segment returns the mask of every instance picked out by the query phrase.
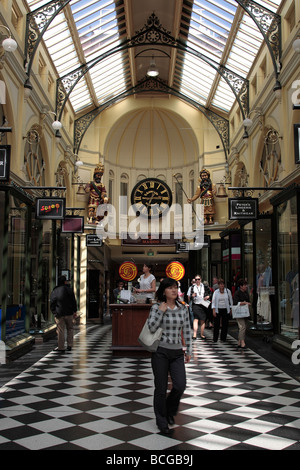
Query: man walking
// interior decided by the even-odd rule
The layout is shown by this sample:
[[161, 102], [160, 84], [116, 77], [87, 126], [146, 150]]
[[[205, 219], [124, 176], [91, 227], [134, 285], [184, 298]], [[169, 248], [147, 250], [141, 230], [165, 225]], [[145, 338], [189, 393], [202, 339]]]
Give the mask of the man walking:
[[67, 332], [67, 350], [71, 351], [73, 344], [73, 320], [76, 314], [77, 309], [77, 305], [74, 293], [70, 287], [66, 285], [66, 277], [61, 275], [58, 279], [58, 285], [53, 290], [50, 296], [50, 308], [54, 315], [57, 326], [58, 346], [55, 350], [61, 352], [65, 352], [65, 329]]

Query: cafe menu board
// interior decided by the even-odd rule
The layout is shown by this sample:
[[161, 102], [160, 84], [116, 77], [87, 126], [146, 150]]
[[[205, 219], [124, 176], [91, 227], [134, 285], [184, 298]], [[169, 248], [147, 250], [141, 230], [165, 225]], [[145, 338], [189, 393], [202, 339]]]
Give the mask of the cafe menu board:
[[228, 200], [229, 220], [253, 220], [258, 218], [258, 198], [229, 198]]
[[36, 218], [44, 220], [60, 220], [64, 219], [65, 215], [65, 198], [53, 197], [38, 198], [36, 201]]
[[10, 145], [0, 145], [0, 181], [9, 181], [10, 163], [10, 155], [11, 149]]

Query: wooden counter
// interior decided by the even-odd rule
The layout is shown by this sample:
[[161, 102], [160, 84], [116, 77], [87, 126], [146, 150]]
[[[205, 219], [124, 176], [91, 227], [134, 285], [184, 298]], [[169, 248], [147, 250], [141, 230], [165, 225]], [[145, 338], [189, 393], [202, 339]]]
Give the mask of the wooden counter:
[[148, 357], [151, 354], [142, 347], [138, 341], [138, 337], [149, 314], [151, 304], [110, 304], [110, 308], [112, 315], [112, 349], [114, 355], [143, 355]]

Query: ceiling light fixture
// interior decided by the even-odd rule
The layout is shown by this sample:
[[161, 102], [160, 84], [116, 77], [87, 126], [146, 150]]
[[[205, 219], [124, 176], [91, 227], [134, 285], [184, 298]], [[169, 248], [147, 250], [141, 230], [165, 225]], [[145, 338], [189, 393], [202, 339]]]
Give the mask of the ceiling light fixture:
[[147, 71], [147, 76], [151, 77], [155, 77], [159, 75], [159, 72], [157, 67], [155, 63], [154, 57], [152, 57], [152, 59], [150, 63], [150, 65]]
[[7, 52], [14, 52], [17, 48], [17, 42], [11, 37], [11, 33], [9, 28], [3, 25], [0, 25], [0, 28], [5, 28], [5, 29], [8, 33], [8, 38], [4, 39], [2, 43], [2, 45], [3, 49]]

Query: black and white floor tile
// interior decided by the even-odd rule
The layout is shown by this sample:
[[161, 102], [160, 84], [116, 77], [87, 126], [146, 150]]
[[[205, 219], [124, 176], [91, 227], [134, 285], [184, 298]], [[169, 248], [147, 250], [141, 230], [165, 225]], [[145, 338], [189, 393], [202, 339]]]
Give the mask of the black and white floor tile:
[[73, 351], [60, 354], [52, 351], [32, 366], [0, 388], [0, 450], [152, 450], [166, 452], [208, 450], [300, 450], [300, 383], [251, 350], [237, 350], [235, 340], [231, 337], [224, 343], [214, 343], [209, 336], [206, 341], [194, 340], [192, 361], [187, 365], [187, 388], [181, 402], [180, 410], [170, 436], [161, 435], [156, 426], [152, 405], [153, 397], [153, 380], [150, 358], [116, 357], [111, 355], [111, 325], [89, 327], [76, 335]]

